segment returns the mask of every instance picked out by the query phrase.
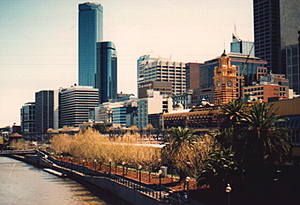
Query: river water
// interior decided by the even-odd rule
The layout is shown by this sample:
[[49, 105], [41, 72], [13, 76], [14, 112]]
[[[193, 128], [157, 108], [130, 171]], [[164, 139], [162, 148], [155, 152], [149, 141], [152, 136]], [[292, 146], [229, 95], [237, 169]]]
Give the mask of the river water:
[[66, 178], [60, 178], [43, 171], [25, 163], [17, 161], [16, 160], [4, 157], [0, 157], [0, 204], [7, 205], [125, 205], [126, 203], [106, 193], [98, 191], [94, 194], [76, 182]]

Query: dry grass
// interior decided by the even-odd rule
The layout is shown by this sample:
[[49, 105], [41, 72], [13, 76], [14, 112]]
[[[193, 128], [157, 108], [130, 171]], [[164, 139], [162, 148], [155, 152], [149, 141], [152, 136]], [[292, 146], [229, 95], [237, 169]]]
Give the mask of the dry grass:
[[108, 162], [110, 161], [114, 164], [120, 164], [124, 162], [130, 166], [135, 167], [141, 165], [146, 168], [151, 168], [157, 166], [160, 162], [160, 148], [151, 147], [146, 145], [149, 144], [145, 142], [140, 139], [140, 135], [136, 134], [131, 135], [128, 132], [125, 136], [116, 138], [111, 138], [108, 136], [101, 134], [97, 131], [90, 128], [73, 136], [65, 135], [67, 134], [58, 135], [54, 136], [51, 141], [53, 150], [58, 153], [66, 153], [78, 158], [91, 159], [91, 160], [96, 159], [102, 162]]

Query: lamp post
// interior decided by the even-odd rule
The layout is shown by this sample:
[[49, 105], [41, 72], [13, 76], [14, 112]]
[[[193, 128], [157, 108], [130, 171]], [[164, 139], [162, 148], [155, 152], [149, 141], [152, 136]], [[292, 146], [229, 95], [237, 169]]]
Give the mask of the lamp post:
[[125, 175], [125, 166], [126, 164], [123, 160], [122, 165], [123, 166], [122, 169], [123, 167], [122, 174], [124, 177]]
[[97, 161], [98, 160], [94, 159], [94, 168], [96, 172], [96, 167], [97, 163], [96, 165]]
[[111, 174], [112, 168], [112, 161], [113, 160], [109, 159], [109, 174]]
[[227, 194], [227, 205], [230, 205], [230, 193], [232, 190], [231, 186], [229, 185], [231, 184], [227, 184], [226, 189], [225, 187], [225, 191]]
[[140, 165], [138, 166], [139, 178], [139, 182], [141, 182], [141, 172], [142, 166]]
[[186, 177], [185, 179], [186, 185], [186, 197], [188, 200], [189, 192], [189, 187], [190, 177]]
[[161, 193], [162, 189], [161, 191], [162, 187], [162, 182], [161, 178], [162, 180], [163, 171], [160, 169], [158, 173], [159, 177], [159, 185], [160, 187], [159, 192], [159, 196], [161, 200]]

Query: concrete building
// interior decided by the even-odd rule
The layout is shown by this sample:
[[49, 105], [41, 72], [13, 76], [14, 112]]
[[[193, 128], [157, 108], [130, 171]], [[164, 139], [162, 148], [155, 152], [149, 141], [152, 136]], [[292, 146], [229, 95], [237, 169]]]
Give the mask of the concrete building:
[[84, 122], [88, 122], [90, 110], [95, 108], [99, 102], [98, 89], [94, 88], [90, 86], [72, 86], [68, 88], [64, 88], [60, 89], [59, 102], [59, 119], [60, 117], [59, 123], [60, 127], [69, 126], [77, 127], [84, 123]]
[[103, 39], [103, 8], [100, 4], [90, 3], [84, 3], [79, 5], [79, 17], [78, 22], [79, 24], [78, 31], [78, 78], [80, 86], [89, 86], [96, 87], [96, 80], [95, 78], [97, 70], [97, 42], [101, 42]]
[[46, 133], [49, 128], [56, 129], [58, 129], [59, 118], [58, 101], [59, 101], [58, 96], [58, 91], [48, 90], [41, 90], [43, 91], [36, 92], [35, 95], [35, 122], [36, 132], [41, 134]]
[[149, 123], [148, 115], [156, 114], [160, 114], [171, 111], [173, 102], [171, 97], [164, 96], [159, 93], [159, 91], [148, 90], [148, 95], [146, 98], [138, 99], [137, 104], [138, 107], [137, 112], [137, 127], [140, 129], [145, 128]]
[[99, 90], [99, 101], [100, 103], [107, 102], [111, 99], [116, 99], [117, 97], [117, 56], [116, 49], [115, 45], [111, 42], [101, 42], [97, 43], [97, 65], [96, 82], [96, 86]]
[[142, 88], [145, 84], [152, 81], [171, 82], [172, 84], [172, 93], [177, 94], [186, 93], [186, 72], [185, 63], [181, 62], [172, 61], [171, 59], [166, 59], [158, 57], [153, 57], [149, 55], [145, 55], [140, 57], [137, 61], [137, 80], [138, 90]]
[[35, 102], [28, 102], [23, 105], [20, 111], [21, 111], [21, 117], [20, 115], [21, 123], [21, 129], [22, 133], [33, 133], [36, 131], [35, 126]]

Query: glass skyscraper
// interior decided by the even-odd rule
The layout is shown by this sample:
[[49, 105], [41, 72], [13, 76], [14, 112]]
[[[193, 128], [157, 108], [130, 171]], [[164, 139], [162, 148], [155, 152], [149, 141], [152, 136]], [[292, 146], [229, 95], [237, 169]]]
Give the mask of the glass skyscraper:
[[117, 97], [117, 55], [115, 45], [111, 42], [100, 42], [98, 43], [97, 44], [97, 65], [96, 82], [96, 86], [99, 90], [99, 95], [100, 103], [106, 102], [110, 99], [116, 99]]
[[254, 42], [246, 41], [244, 41], [239, 38], [235, 35], [233, 33], [231, 45], [231, 49], [230, 51], [234, 53], [238, 53], [249, 56], [254, 57]]
[[79, 62], [79, 71], [78, 75], [79, 81], [79, 85], [86, 86], [91, 86], [96, 87], [96, 82], [95, 77], [96, 73], [97, 51], [97, 42], [102, 41], [103, 37], [103, 8], [100, 4], [88, 3], [79, 4], [79, 48], [78, 46], [79, 54], [78, 58]]

